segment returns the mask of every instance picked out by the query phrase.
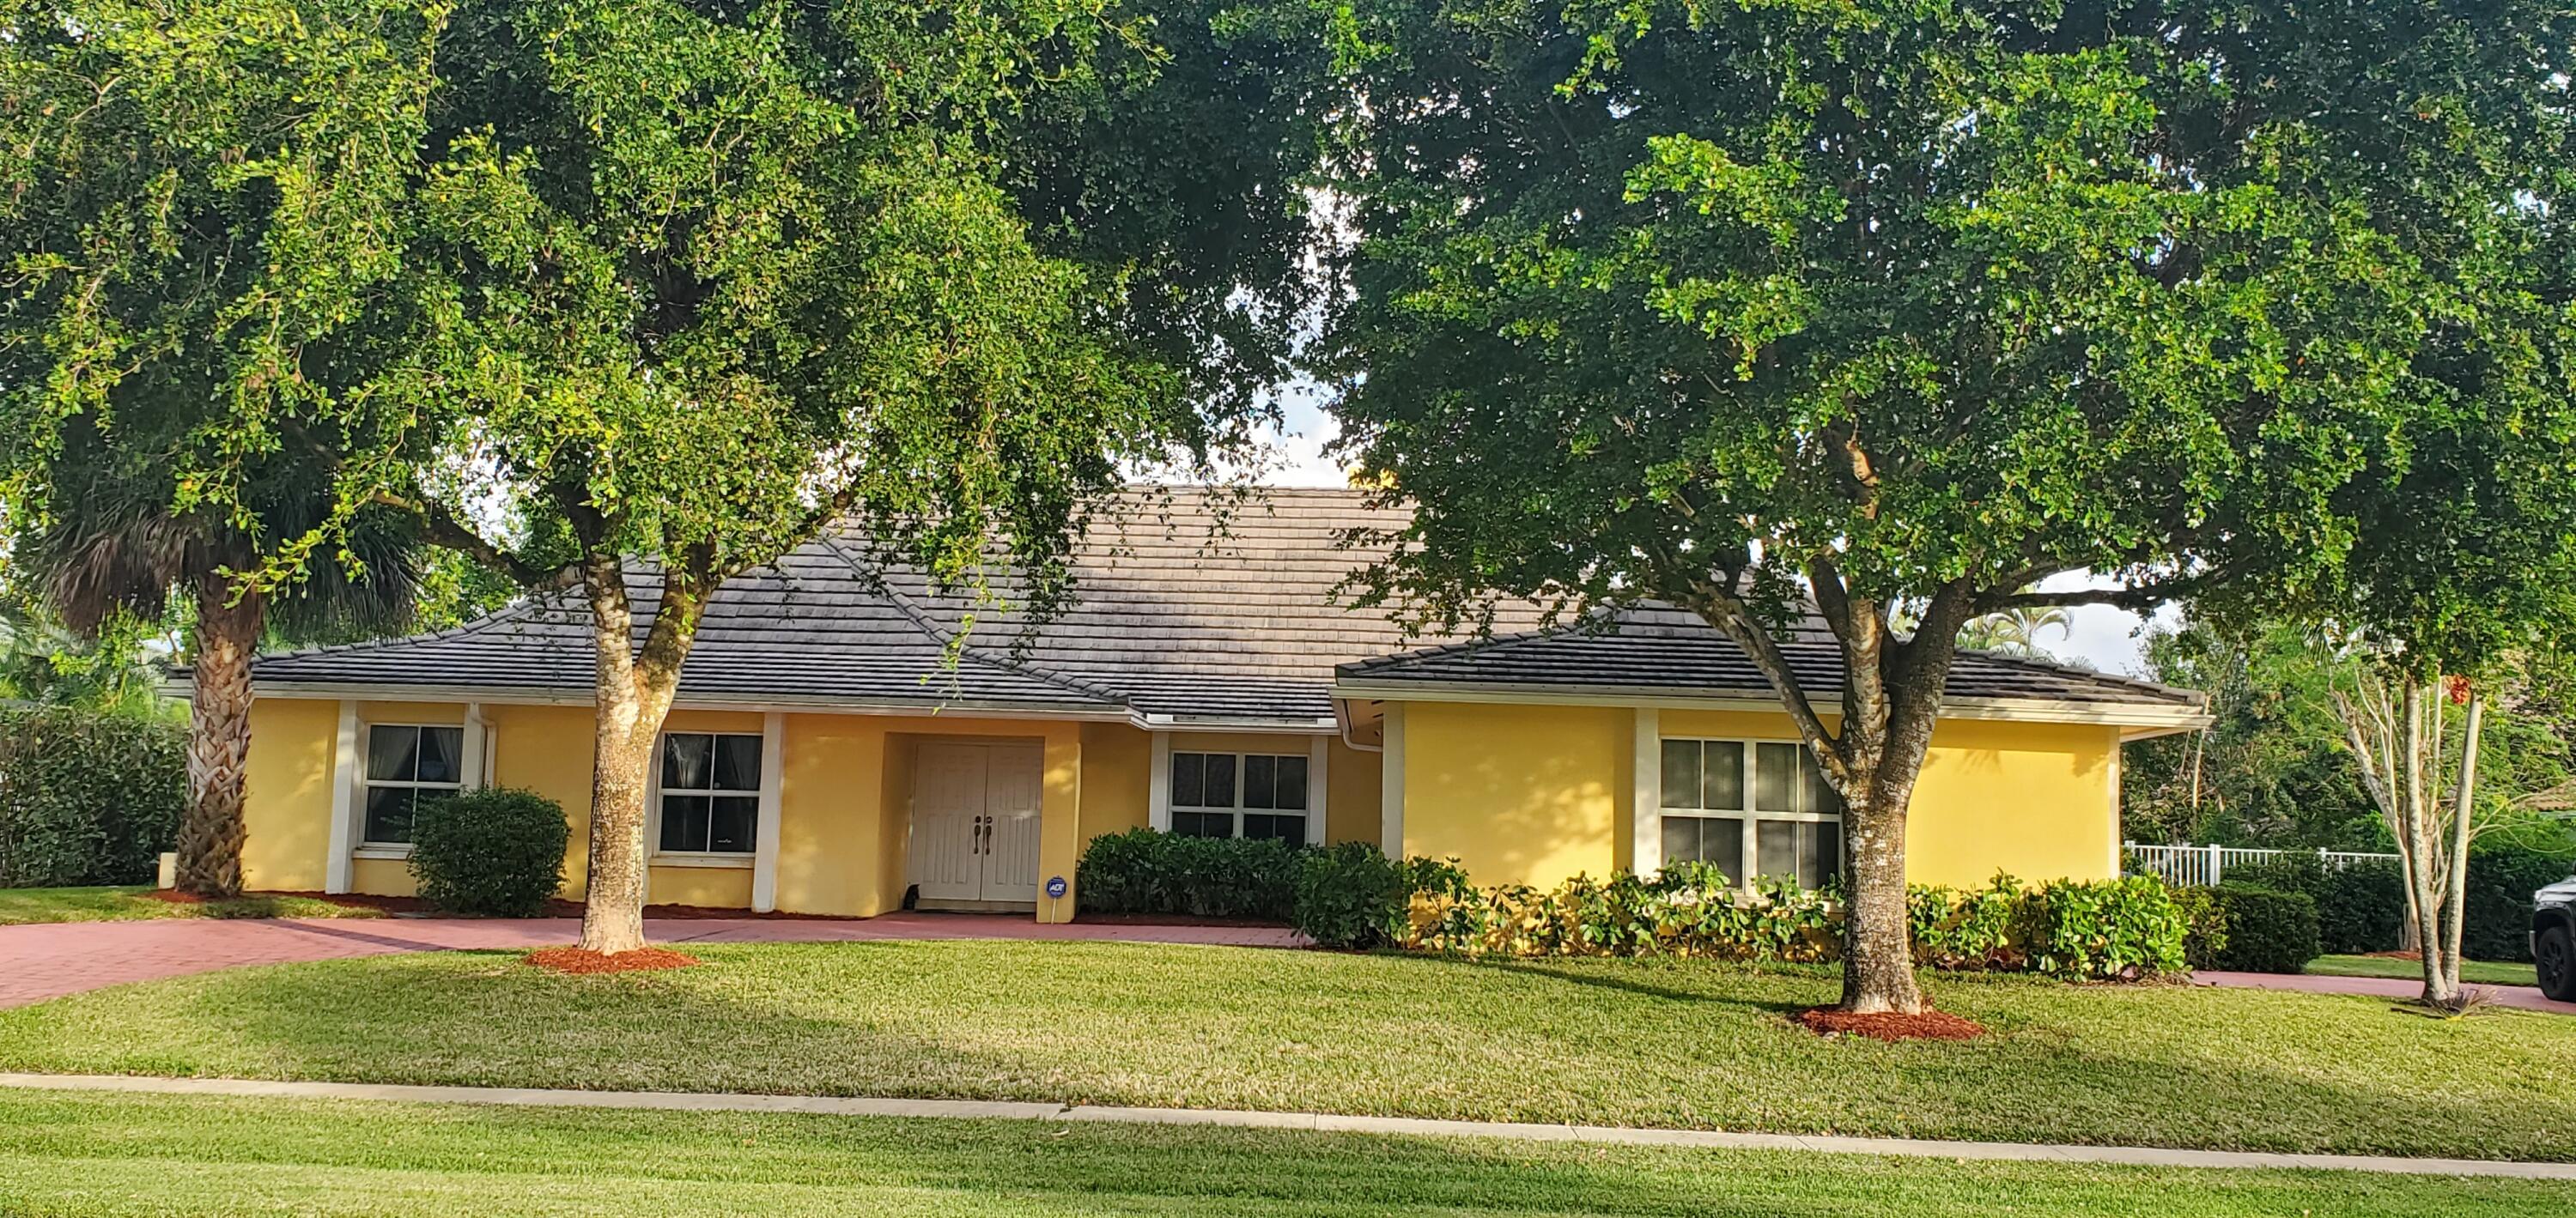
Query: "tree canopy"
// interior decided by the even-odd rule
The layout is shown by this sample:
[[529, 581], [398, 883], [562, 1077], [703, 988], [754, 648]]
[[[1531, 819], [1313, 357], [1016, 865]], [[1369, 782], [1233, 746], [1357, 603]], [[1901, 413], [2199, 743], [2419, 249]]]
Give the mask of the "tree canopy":
[[[2470, 434], [2498, 425], [2497, 405], [2566, 396], [2566, 301], [2545, 261], [2564, 186], [2575, 17], [2554, 3], [2403, 0], [2372, 6], [2257, 6], [2189, 0], [2107, 3], [1669, 2], [1565, 6], [1528, 0], [1391, 0], [1355, 5], [1342, 48], [1359, 94], [1342, 163], [1350, 239], [1336, 264], [1347, 290], [1324, 337], [1349, 453], [1417, 514], [1369, 591], [1448, 621], [1499, 595], [1534, 595], [1567, 611], [1654, 597], [1691, 607], [1746, 646], [1849, 803], [1856, 904], [1847, 1003], [1868, 960], [1901, 955], [1902, 921], [1866, 890], [1901, 869], [1902, 820], [1961, 624], [1980, 613], [2090, 601], [2138, 605], [2259, 583], [2293, 592], [2335, 586], [2361, 532], [2410, 511], [2432, 489], [2391, 476], [2465, 414]], [[1770, 634], [1811, 596], [1844, 646], [1844, 691], [1832, 723], [1788, 676]], [[2069, 594], [2022, 589], [2075, 570], [2112, 586]]]

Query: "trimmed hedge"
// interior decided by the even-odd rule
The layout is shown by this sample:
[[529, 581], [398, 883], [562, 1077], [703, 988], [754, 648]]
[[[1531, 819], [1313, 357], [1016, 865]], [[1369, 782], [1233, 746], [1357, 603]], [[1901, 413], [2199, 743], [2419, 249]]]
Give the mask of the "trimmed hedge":
[[2286, 892], [2304, 893], [2313, 899], [2318, 921], [2322, 953], [2365, 954], [2396, 949], [2400, 945], [2406, 914], [2406, 902], [2401, 875], [2394, 860], [2361, 860], [2334, 867], [2309, 854], [2293, 853], [2230, 869], [2225, 881]]
[[186, 804], [186, 730], [184, 725], [63, 707], [0, 708], [0, 888], [147, 884], [155, 881], [159, 854], [175, 848], [178, 825]]
[[2205, 889], [2224, 924], [2224, 938], [2211, 955], [2209, 967], [2228, 971], [2295, 974], [2320, 954], [2317, 902], [2305, 892], [2288, 892], [2229, 882]]
[[560, 887], [569, 831], [565, 811], [558, 802], [527, 790], [486, 788], [422, 803], [414, 820], [409, 870], [417, 878], [420, 897], [441, 909], [464, 914], [527, 918], [543, 913], [547, 901]]
[[[2228, 870], [2227, 881], [2310, 895], [2316, 904], [2322, 951], [2329, 953], [2367, 953], [2397, 949], [2402, 940], [2407, 898], [2396, 862], [2371, 860], [2332, 868], [2309, 855], [2293, 853]], [[2473, 960], [2528, 961], [2531, 894], [2538, 888], [2576, 874], [2576, 856], [2495, 843], [2471, 851], [2465, 893], [2464, 955]]]
[[1299, 848], [1280, 841], [1192, 837], [1139, 828], [1091, 839], [1077, 868], [1078, 908], [1083, 912], [1255, 918], [1288, 922], [1295, 908]]
[[2532, 958], [2529, 936], [2534, 890], [2576, 874], [2576, 857], [2501, 844], [2473, 850], [2467, 868], [2462, 948], [2466, 959], [2529, 962]]

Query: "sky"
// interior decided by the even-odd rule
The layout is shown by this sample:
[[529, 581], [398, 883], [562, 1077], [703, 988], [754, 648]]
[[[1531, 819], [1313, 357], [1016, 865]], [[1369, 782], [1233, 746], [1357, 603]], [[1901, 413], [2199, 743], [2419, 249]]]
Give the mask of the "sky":
[[[1348, 485], [1347, 469], [1323, 451], [1337, 433], [1336, 422], [1323, 409], [1323, 388], [1308, 383], [1289, 387], [1280, 398], [1284, 425], [1266, 438], [1273, 448], [1273, 464], [1263, 481], [1269, 485], [1296, 487], [1339, 487]], [[2041, 645], [2062, 660], [2121, 675], [2140, 675], [2144, 671], [2139, 633], [2145, 621], [2137, 614], [2105, 606], [2083, 606], [2070, 610], [2074, 625], [2062, 635], [2053, 631], [2043, 635]], [[2049, 582], [2048, 590], [2084, 585], [2081, 573]], [[2169, 608], [2159, 613], [2160, 623], [2171, 627], [2176, 621], [2175, 611]]]

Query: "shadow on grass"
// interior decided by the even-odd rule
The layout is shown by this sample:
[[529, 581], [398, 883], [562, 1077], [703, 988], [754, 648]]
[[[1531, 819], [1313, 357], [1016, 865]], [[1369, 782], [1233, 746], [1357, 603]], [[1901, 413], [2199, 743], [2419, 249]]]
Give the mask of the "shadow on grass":
[[[1744, 1010], [1786, 1014], [1813, 1007], [1816, 1003], [1722, 995], [1674, 988], [1619, 976], [1593, 968], [1559, 964], [1549, 961], [1500, 958], [1485, 958], [1459, 961], [1481, 970], [1538, 978], [1672, 1002]], [[1707, 961], [1714, 968], [1733, 968], [1746, 977], [1802, 978], [1810, 975], [1802, 973], [1764, 973], [1753, 969]]]

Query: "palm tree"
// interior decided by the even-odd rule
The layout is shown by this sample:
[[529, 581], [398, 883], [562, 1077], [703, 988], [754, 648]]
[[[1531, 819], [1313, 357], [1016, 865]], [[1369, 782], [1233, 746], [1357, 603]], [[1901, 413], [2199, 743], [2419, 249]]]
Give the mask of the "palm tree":
[[2054, 657], [2039, 644], [2041, 633], [2053, 628], [2060, 632], [2061, 638], [2071, 637], [2072, 616], [2065, 608], [2028, 609], [2002, 610], [1971, 620], [1959, 631], [1958, 642], [1961, 649], [1993, 652], [2033, 659], [2048, 660]]
[[249, 589], [236, 576], [260, 565], [260, 535], [294, 536], [319, 522], [327, 508], [324, 478], [280, 460], [255, 481], [256, 533], [209, 511], [174, 509], [178, 488], [158, 461], [137, 453], [131, 434], [112, 441], [87, 420], [77, 420], [49, 462], [50, 516], [15, 539], [11, 557], [65, 625], [91, 638], [120, 613], [159, 619], [176, 595], [194, 609], [185, 647], [194, 671], [188, 770], [189, 800], [178, 839], [178, 885], [183, 891], [225, 897], [240, 891], [245, 766], [250, 733], [250, 662], [267, 636], [290, 638], [398, 628], [408, 622], [414, 601], [416, 545], [391, 519], [366, 518], [350, 534], [353, 564], [322, 561], [302, 581], [272, 594]]

